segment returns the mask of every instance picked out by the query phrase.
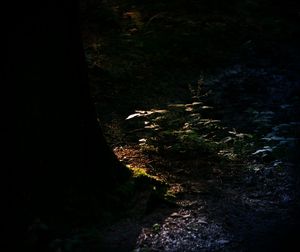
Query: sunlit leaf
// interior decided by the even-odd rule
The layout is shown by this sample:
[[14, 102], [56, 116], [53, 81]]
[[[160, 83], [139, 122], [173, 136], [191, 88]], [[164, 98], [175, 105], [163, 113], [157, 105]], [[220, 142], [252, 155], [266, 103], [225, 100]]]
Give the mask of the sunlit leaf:
[[127, 120], [137, 117], [140, 117], [142, 115], [140, 113], [137, 113], [129, 115], [126, 119]]

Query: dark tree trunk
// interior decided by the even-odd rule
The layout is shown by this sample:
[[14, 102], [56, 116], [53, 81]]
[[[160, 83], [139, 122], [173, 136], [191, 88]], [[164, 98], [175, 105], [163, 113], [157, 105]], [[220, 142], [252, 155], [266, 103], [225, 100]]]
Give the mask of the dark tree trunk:
[[37, 4], [27, 1], [17, 6], [12, 6], [11, 19], [13, 24], [9, 29], [9, 53], [7, 80], [9, 84], [7, 94], [11, 98], [6, 108], [1, 129], [5, 139], [2, 143], [6, 147], [5, 158], [10, 163], [6, 165], [7, 176], [5, 176], [7, 193], [11, 206], [18, 210], [15, 217], [19, 220], [19, 226], [25, 227], [30, 219], [50, 212], [54, 215], [59, 214], [69, 197], [81, 193], [83, 198], [94, 193], [101, 193], [112, 188], [126, 176], [126, 170], [118, 161], [106, 143], [96, 119], [96, 112], [89, 91], [87, 72], [80, 35], [77, 3], [73, 0], [61, 0], [57, 1], [41, 1]]

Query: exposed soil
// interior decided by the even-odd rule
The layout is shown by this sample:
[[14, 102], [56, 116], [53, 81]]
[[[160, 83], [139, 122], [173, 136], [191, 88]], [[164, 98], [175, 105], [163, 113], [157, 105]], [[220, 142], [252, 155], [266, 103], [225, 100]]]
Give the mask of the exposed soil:
[[[91, 11], [86, 11], [87, 26], [83, 28], [92, 86], [104, 131], [109, 142], [120, 160], [131, 167], [142, 168], [149, 174], [157, 176], [167, 183], [172, 200], [152, 200], [151, 193], [142, 190], [133, 199], [134, 203], [122, 219], [101, 230], [101, 248], [95, 251], [281, 251], [290, 251], [288, 245], [297, 245], [300, 237], [299, 219], [299, 174], [300, 104], [299, 47], [295, 38], [299, 30], [297, 24], [299, 17], [296, 7], [284, 9], [286, 3], [261, 5], [253, 1], [232, 1], [223, 5], [220, 1], [158, 1], [145, 2], [103, 1], [107, 9], [95, 8]], [[169, 110], [171, 105], [186, 112], [177, 112], [164, 127], [170, 127], [180, 121], [187, 120], [186, 130], [201, 132], [201, 127], [216, 120], [227, 133], [225, 141], [235, 141], [240, 145], [232, 157], [232, 149], [221, 154], [229, 158], [225, 161], [210, 150], [197, 149], [199, 142], [196, 134], [190, 134], [181, 147], [171, 138], [157, 134], [151, 139], [157, 145], [146, 145], [153, 132], [162, 128], [155, 128], [158, 121], [146, 120], [148, 112]], [[194, 101], [202, 108], [193, 117]], [[133, 120], [124, 120], [128, 115], [136, 113]], [[213, 133], [208, 130], [207, 137], [213, 137]], [[174, 133], [178, 128], [169, 129]]]
[[[149, 173], [163, 178], [169, 185], [170, 191], [175, 195], [174, 204], [170, 205], [162, 203], [154, 205], [150, 210], [135, 216], [131, 216], [102, 231], [104, 251], [164, 251], [287, 251], [289, 245], [297, 244], [299, 236], [299, 186], [297, 150], [299, 142], [299, 98], [297, 94], [300, 86], [299, 79], [282, 73], [278, 68], [250, 68], [242, 66], [234, 66], [223, 71], [209, 80], [206, 87], [214, 92], [204, 100], [215, 107], [215, 114], [227, 127], [234, 126], [240, 131], [255, 133], [259, 141], [255, 142], [256, 151], [241, 160], [234, 162], [222, 163], [210, 156], [192, 155], [183, 156], [169, 155], [163, 156], [143, 151], [138, 144], [118, 146], [114, 150], [121, 161], [134, 167], [143, 167]], [[245, 84], [251, 80], [253, 85]]]

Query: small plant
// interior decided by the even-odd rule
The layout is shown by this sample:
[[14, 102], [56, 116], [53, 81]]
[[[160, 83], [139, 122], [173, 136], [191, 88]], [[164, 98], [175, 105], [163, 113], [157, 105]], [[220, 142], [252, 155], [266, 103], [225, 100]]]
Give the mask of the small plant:
[[160, 231], [161, 227], [161, 225], [157, 223], [156, 223], [152, 226], [152, 230], [154, 233], [158, 233]]
[[209, 93], [201, 94], [204, 83], [203, 77], [201, 77], [194, 88], [190, 84], [189, 87], [194, 102], [189, 104], [171, 104], [165, 109], [161, 110], [139, 111], [127, 117], [127, 120], [135, 120], [135, 125], [142, 125], [138, 133], [142, 135], [139, 141], [142, 150], [156, 152], [162, 154], [182, 154], [186, 156], [191, 155], [215, 155], [226, 159], [233, 160], [238, 158], [250, 152], [252, 135], [238, 132], [235, 129], [231, 130], [223, 126], [221, 121], [210, 118], [204, 117], [203, 114], [212, 114], [213, 107], [204, 105], [201, 99]]

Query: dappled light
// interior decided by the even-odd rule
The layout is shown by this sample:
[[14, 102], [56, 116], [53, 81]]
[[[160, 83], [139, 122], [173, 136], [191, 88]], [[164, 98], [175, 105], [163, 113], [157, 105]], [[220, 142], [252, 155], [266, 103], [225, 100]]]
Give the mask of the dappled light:
[[245, 0], [191, 0], [157, 1], [117, 0], [90, 0], [70, 1], [62, 0], [59, 6], [47, 0], [37, 5], [28, 2], [13, 8], [12, 18], [17, 20], [10, 32], [7, 82], [2, 85], [13, 89], [2, 92], [20, 103], [16, 109], [6, 103], [2, 126], [5, 165], [3, 179], [9, 185], [3, 194], [9, 199], [8, 212], [3, 217], [12, 221], [5, 230], [14, 242], [7, 245], [12, 251], [55, 252], [203, 252], [228, 251], [232, 252], [289, 251], [289, 245], [298, 246], [300, 230], [300, 169], [299, 165], [300, 129], [300, 37], [299, 20], [300, 6], [297, 1]]
[[[262, 5], [255, 1], [232, 1], [225, 5], [216, 0], [214, 5], [208, 1], [176, 1], [172, 3], [158, 2], [133, 3], [113, 1], [104, 5], [113, 13], [117, 27], [109, 31], [99, 24], [98, 47], [92, 47], [93, 40], [84, 40], [90, 71], [90, 76], [100, 120], [106, 137], [119, 160], [135, 172], [148, 176], [149, 189], [140, 191], [140, 205], [133, 196], [133, 213], [127, 216], [131, 221], [125, 225], [123, 220], [114, 224], [114, 231], [103, 232], [105, 246], [120, 249], [129, 246], [136, 251], [244, 251], [268, 251], [274, 237], [286, 237], [281, 231], [293, 225], [289, 214], [297, 200], [297, 180], [292, 172], [296, 167], [295, 159], [299, 140], [299, 77], [296, 72], [299, 53], [295, 47], [278, 39], [291, 36], [283, 27], [288, 23], [295, 29], [294, 22], [278, 15], [276, 8], [267, 0]], [[164, 181], [164, 188], [154, 200], [152, 175]], [[292, 56], [288, 56], [287, 47], [291, 50]], [[82, 32], [87, 33], [90, 28], [84, 28]], [[124, 239], [130, 239], [127, 245]], [[110, 237], [115, 237], [114, 243]]]
[[[295, 133], [294, 128], [299, 123], [293, 122], [287, 124], [282, 122], [286, 119], [281, 112], [282, 105], [278, 105], [279, 112], [264, 112], [271, 104], [257, 93], [258, 97], [252, 97], [256, 104], [264, 105], [263, 112], [255, 112], [253, 120], [248, 113], [254, 110], [251, 106], [257, 106], [250, 102], [238, 118], [234, 118], [234, 109], [226, 107], [232, 104], [226, 102], [227, 97], [223, 87], [220, 94], [215, 83], [222, 85], [235, 85], [235, 83], [218, 82], [224, 75], [216, 75], [201, 79], [202, 91], [197, 91], [196, 95], [191, 85], [186, 85], [191, 93], [191, 103], [174, 103], [158, 108], [147, 110], [138, 110], [126, 117], [124, 124], [127, 136], [131, 139], [133, 147], [126, 146], [116, 148], [115, 152], [122, 162], [137, 167], [136, 158], [143, 162], [146, 173], [160, 176], [167, 184], [168, 188], [165, 194], [165, 200], [170, 200], [175, 203], [169, 215], [159, 223], [148, 221], [147, 226], [142, 227], [135, 244], [136, 250], [143, 249], [170, 251], [215, 251], [225, 249], [234, 249], [240, 246], [242, 235], [248, 236], [247, 230], [241, 229], [237, 237], [234, 229], [248, 224], [252, 228], [264, 228], [274, 222], [278, 216], [284, 217], [287, 206], [297, 198], [292, 187], [288, 186], [292, 178], [288, 171], [293, 165], [284, 157], [291, 149], [291, 145], [296, 138], [287, 136]], [[220, 111], [216, 111], [213, 100], [224, 104], [222, 108], [232, 121], [219, 120]], [[235, 76], [239, 71], [223, 70], [226, 76], [233, 75], [230, 81], [234, 80]], [[286, 128], [285, 137], [276, 137], [282, 127]], [[266, 90], [271, 87], [274, 95], [274, 81], [264, 85]], [[230, 127], [237, 124], [244, 132]], [[278, 95], [282, 95], [283, 90], [277, 85]], [[241, 89], [238, 95], [241, 97], [246, 94]], [[268, 219], [264, 219], [271, 211], [273, 216]], [[239, 74], [239, 84], [245, 78]], [[249, 120], [247, 127], [243, 127], [245, 120]], [[256, 72], [251, 72], [252, 77], [256, 77]], [[252, 223], [253, 218], [258, 222]], [[255, 126], [250, 127], [252, 121]], [[248, 76], [247, 70], [243, 73]], [[269, 75], [272, 80], [274, 75]], [[129, 151], [134, 148], [134, 152]]]

